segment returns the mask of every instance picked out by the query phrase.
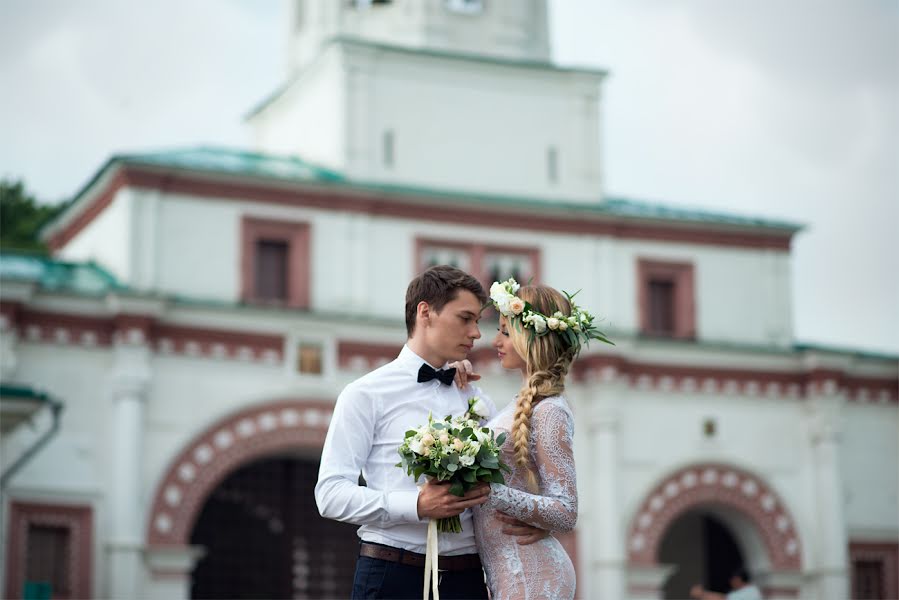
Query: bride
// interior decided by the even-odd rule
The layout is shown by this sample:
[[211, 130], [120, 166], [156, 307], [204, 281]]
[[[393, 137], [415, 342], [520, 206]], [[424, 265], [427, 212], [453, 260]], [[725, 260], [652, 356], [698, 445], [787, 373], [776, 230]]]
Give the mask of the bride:
[[577, 518], [578, 504], [575, 467], [572, 447], [574, 428], [572, 412], [563, 394], [566, 375], [582, 344], [592, 339], [610, 343], [594, 325], [592, 315], [578, 307], [567, 295], [547, 286], [520, 286], [512, 279], [491, 285], [491, 301], [500, 314], [500, 327], [493, 344], [504, 369], [521, 371], [523, 384], [515, 400], [486, 424], [498, 432], [508, 432], [502, 449], [503, 459], [512, 469], [504, 485], [492, 484], [488, 501], [475, 509], [475, 535], [492, 599], [573, 598], [576, 586], [574, 566], [559, 541], [551, 534], [530, 545], [520, 545], [514, 537], [503, 532], [504, 514], [549, 532], [567, 532], [574, 528]]

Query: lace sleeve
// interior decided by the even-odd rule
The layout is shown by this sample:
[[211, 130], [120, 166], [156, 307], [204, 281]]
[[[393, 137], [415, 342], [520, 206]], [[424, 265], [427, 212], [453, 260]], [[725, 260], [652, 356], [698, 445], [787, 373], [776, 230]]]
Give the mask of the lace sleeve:
[[575, 466], [573, 452], [573, 418], [566, 406], [547, 400], [540, 403], [535, 410], [531, 422], [531, 452], [536, 465], [540, 490], [540, 494], [533, 494], [500, 484], [491, 484], [491, 492], [487, 505], [538, 528], [556, 532], [564, 532], [572, 530], [576, 524], [578, 507]]

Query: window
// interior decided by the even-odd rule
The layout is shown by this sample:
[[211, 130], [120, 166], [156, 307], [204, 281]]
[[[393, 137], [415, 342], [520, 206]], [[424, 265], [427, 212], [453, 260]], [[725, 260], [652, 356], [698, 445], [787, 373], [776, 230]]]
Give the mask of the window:
[[674, 336], [675, 332], [675, 320], [674, 297], [675, 285], [673, 281], [662, 279], [651, 279], [648, 283], [649, 289], [649, 331], [658, 335]]
[[309, 253], [309, 224], [278, 221], [269, 221], [247, 217], [242, 220], [241, 293], [243, 302], [285, 305], [292, 308], [309, 308], [309, 299], [310, 258]]
[[892, 543], [862, 542], [851, 542], [850, 547], [850, 555], [852, 583], [852, 597], [861, 600], [889, 598], [896, 598], [899, 594], [899, 544]]
[[437, 264], [449, 264], [474, 275], [487, 290], [493, 281], [500, 281], [513, 277], [522, 284], [539, 279], [539, 249], [535, 248], [496, 246], [471, 243], [446, 242], [420, 239], [417, 242], [417, 257], [418, 273]]
[[71, 538], [69, 529], [63, 526], [45, 525], [31, 523], [28, 527], [26, 551], [26, 565], [25, 580], [26, 584], [49, 584], [51, 591], [55, 597], [71, 595], [69, 575], [69, 565], [72, 559], [71, 554]]
[[320, 344], [306, 343], [301, 343], [298, 348], [297, 361], [297, 372], [304, 374], [313, 374], [317, 375], [321, 374], [323, 370], [322, 361], [322, 348]]
[[86, 506], [42, 504], [14, 501], [9, 504], [9, 533], [5, 550], [6, 578], [5, 597], [19, 598], [27, 591], [28, 597], [50, 597], [59, 599], [92, 597], [91, 588], [93, 544], [92, 508]]
[[484, 7], [484, 0], [445, 0], [445, 5], [448, 10], [459, 13], [472, 14], [477, 14], [483, 11]]
[[258, 239], [256, 243], [255, 254], [256, 263], [255, 274], [255, 296], [258, 300], [286, 302], [287, 298], [288, 262], [288, 256], [289, 246], [288, 242], [281, 240]]
[[638, 263], [638, 296], [640, 329], [643, 334], [651, 336], [686, 339], [695, 337], [693, 266], [690, 264], [645, 260], [640, 259]]

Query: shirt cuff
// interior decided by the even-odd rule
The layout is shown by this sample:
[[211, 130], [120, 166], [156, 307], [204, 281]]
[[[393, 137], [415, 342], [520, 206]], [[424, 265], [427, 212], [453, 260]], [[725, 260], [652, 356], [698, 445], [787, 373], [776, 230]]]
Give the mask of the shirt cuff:
[[419, 489], [387, 492], [387, 508], [391, 521], [396, 521], [410, 523], [414, 523], [425, 522], [418, 517], [417, 507], [417, 502], [419, 494]]

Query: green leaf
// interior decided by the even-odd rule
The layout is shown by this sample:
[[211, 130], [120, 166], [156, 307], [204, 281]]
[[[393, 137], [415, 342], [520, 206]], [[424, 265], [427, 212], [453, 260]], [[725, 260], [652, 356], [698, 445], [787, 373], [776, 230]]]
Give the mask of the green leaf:
[[448, 463], [450, 464], [446, 465], [446, 469], [451, 472], [454, 472], [458, 470], [458, 464], [454, 463]]
[[461, 475], [464, 481], [471, 483], [476, 483], [477, 479], [475, 472], [465, 469], [467, 470], [462, 471]]
[[493, 483], [505, 484], [505, 481], [502, 472], [497, 470], [492, 472], [491, 479]]
[[405, 433], [404, 439], [405, 438], [407, 438], [412, 437], [417, 434], [417, 431], [415, 430], [407, 430]]
[[473, 435], [473, 431], [471, 427], [466, 427], [459, 433], [458, 437], [463, 438], [469, 438]]
[[462, 483], [457, 481], [452, 484], [449, 491], [452, 494], [459, 497], [464, 496], [464, 491]]
[[502, 446], [506, 439], [506, 433], [504, 432], [498, 435], [496, 439], [496, 443], [498, 446]]

